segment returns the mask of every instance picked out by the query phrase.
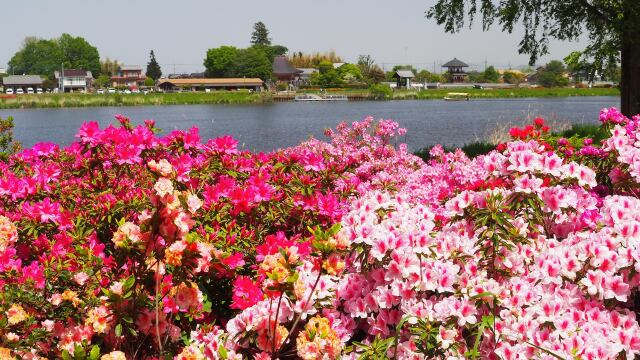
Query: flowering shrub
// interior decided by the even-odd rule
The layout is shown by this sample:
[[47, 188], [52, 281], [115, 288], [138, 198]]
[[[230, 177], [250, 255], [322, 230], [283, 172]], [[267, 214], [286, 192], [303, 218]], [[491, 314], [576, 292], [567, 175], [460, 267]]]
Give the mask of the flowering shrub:
[[640, 117], [628, 119], [614, 109], [604, 109], [599, 117], [612, 136], [600, 143], [552, 138], [542, 118], [523, 129], [512, 129], [513, 140], [471, 161], [460, 151], [449, 153], [435, 146], [427, 163], [408, 153], [405, 145], [392, 145], [403, 132], [395, 122], [366, 120], [326, 131], [331, 141], [310, 140], [295, 147], [264, 155], [239, 150], [231, 137], [224, 137], [201, 143], [196, 128], [159, 137], [152, 121], [136, 128], [119, 115], [120, 126], [103, 129], [89, 122], [80, 129], [77, 142], [64, 149], [52, 144], [39, 144], [14, 155], [0, 165], [0, 357], [104, 359], [147, 358], [205, 359], [358, 359], [487, 358], [498, 359], [632, 359], [640, 354], [640, 326], [637, 321], [640, 262], [640, 141]]

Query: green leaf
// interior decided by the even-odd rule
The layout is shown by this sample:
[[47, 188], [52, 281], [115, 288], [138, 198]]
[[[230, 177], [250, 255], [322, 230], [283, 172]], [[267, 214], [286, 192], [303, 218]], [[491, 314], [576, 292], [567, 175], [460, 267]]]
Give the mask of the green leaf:
[[86, 352], [83, 346], [81, 345], [76, 345], [74, 349], [74, 359], [78, 360], [82, 360], [86, 359]]
[[127, 279], [123, 284], [123, 291], [125, 292], [131, 289], [135, 283], [135, 279], [133, 275], [127, 278]]
[[122, 334], [122, 326], [121, 324], [117, 324], [115, 328], [115, 333], [116, 337], [120, 337]]
[[98, 360], [100, 357], [100, 349], [98, 345], [94, 345], [89, 355], [89, 360]]

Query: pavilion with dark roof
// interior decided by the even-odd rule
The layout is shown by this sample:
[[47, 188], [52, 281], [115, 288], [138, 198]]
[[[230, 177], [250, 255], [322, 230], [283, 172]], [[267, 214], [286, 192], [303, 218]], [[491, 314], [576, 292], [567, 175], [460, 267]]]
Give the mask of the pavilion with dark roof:
[[450, 77], [451, 82], [455, 83], [464, 82], [469, 75], [462, 69], [470, 66], [459, 59], [455, 58], [454, 59], [442, 65], [442, 67], [448, 68], [448, 73]]
[[400, 69], [395, 72], [393, 77], [396, 81], [396, 86], [399, 90], [401, 88], [410, 89], [412, 80], [413, 79], [415, 78], [415, 74], [410, 70], [404, 70]]
[[303, 71], [296, 68], [292, 66], [287, 57], [283, 55], [274, 57], [272, 70], [273, 74], [277, 79], [279, 81], [284, 81], [288, 82], [297, 79]]

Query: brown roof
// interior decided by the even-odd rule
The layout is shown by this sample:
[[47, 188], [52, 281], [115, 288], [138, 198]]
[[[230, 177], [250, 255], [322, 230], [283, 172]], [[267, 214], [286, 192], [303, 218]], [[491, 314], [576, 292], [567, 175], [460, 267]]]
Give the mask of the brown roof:
[[280, 75], [289, 75], [289, 74], [293, 75], [302, 73], [302, 71], [292, 66], [287, 57], [283, 55], [284, 56], [276, 56], [273, 61], [272, 68], [272, 73]]
[[258, 78], [188, 78], [186, 79], [159, 79], [157, 84], [169, 83], [177, 86], [184, 85], [207, 85], [230, 86], [237, 86], [241, 85], [248, 86], [263, 86], [263, 81]]
[[76, 77], [83, 76], [87, 76], [87, 72], [86, 70], [74, 69], [65, 69], [64, 71], [64, 75], [70, 77]]

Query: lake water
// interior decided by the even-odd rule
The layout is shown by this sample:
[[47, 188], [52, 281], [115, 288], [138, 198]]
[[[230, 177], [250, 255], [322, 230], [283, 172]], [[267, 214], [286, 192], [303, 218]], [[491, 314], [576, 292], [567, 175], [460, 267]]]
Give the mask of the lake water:
[[542, 116], [548, 119], [576, 123], [597, 123], [599, 110], [604, 107], [619, 106], [619, 97], [574, 97], [569, 98], [529, 99], [500, 99], [448, 102], [436, 100], [424, 101], [373, 101], [355, 102], [279, 103], [260, 105], [189, 105], [46, 109], [16, 109], [0, 110], [0, 117], [13, 116], [15, 121], [14, 137], [28, 147], [38, 142], [53, 142], [63, 145], [71, 143], [80, 125], [85, 121], [97, 120], [103, 127], [114, 122], [113, 114], [122, 114], [131, 118], [133, 123], [140, 123], [145, 119], [154, 119], [159, 127], [167, 132], [174, 129], [183, 129], [198, 126], [203, 140], [229, 134], [235, 137], [243, 147], [257, 151], [268, 151], [295, 145], [311, 136], [323, 139], [322, 131], [328, 127], [334, 127], [341, 121], [353, 122], [370, 115], [375, 118], [393, 119], [409, 130], [401, 142], [406, 142], [412, 151], [431, 144], [461, 145], [483, 138], [497, 128], [509, 124], [521, 124], [528, 118]]

